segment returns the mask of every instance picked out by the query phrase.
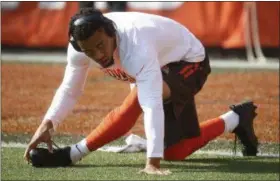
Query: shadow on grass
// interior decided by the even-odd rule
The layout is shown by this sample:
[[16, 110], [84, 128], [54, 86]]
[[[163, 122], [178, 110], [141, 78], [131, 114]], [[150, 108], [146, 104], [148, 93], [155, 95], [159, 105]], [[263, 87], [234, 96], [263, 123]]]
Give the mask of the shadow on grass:
[[[265, 158], [258, 158], [252, 157], [254, 158], [211, 158], [207, 159], [193, 158], [185, 160], [181, 162], [164, 162], [161, 164], [162, 168], [168, 168], [173, 170], [173, 172], [220, 172], [243, 173], [278, 173], [279, 169], [279, 162], [275, 162], [275, 158], [266, 158], [265, 157], [266, 161], [262, 160]], [[138, 168], [140, 169], [144, 167], [144, 163], [142, 164], [107, 164], [103, 165], [93, 164], [80, 164], [71, 166], [77, 168], [96, 167], [108, 167], [106, 168], [115, 167], [120, 167]], [[271, 162], [268, 160], [271, 159]]]
[[[194, 158], [185, 160], [184, 163], [190, 164], [184, 168], [188, 169], [192, 169], [192, 171], [203, 172], [203, 171], [207, 172], [211, 171], [212, 172], [222, 172], [243, 173], [278, 173], [279, 171], [279, 160], [278, 162], [274, 161], [277, 159], [269, 157], [265, 158], [264, 157], [260, 158], [256, 157], [248, 157], [246, 158], [214, 158], [204, 159]], [[203, 167], [199, 166], [202, 163]]]

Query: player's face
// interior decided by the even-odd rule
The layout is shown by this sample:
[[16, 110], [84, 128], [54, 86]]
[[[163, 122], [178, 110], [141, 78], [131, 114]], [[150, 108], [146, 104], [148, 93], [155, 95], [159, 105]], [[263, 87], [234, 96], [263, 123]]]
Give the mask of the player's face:
[[113, 58], [113, 54], [114, 50], [116, 47], [116, 42], [115, 37], [111, 37], [107, 35], [103, 28], [100, 28], [90, 37], [86, 40], [80, 41], [78, 41], [78, 44], [83, 52], [89, 57], [104, 67], [112, 62]]

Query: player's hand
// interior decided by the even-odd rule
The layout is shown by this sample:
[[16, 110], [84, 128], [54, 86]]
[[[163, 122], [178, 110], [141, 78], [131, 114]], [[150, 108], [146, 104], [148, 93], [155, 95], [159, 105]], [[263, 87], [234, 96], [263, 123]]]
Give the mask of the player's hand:
[[144, 173], [154, 175], [170, 175], [172, 172], [170, 170], [166, 169], [162, 169], [150, 166], [146, 166], [143, 170], [139, 171], [139, 173]]
[[171, 173], [171, 171], [167, 169], [161, 169], [160, 166], [160, 158], [148, 158], [145, 168], [143, 170], [139, 171], [139, 173], [143, 173], [157, 175], [170, 175]]
[[26, 149], [24, 154], [24, 158], [29, 162], [30, 162], [29, 151], [37, 147], [37, 145], [43, 142], [47, 143], [48, 149], [51, 153], [53, 151], [52, 144], [51, 136], [50, 131], [53, 127], [52, 122], [50, 121], [45, 121], [47, 122], [42, 122], [38, 128], [37, 129]]

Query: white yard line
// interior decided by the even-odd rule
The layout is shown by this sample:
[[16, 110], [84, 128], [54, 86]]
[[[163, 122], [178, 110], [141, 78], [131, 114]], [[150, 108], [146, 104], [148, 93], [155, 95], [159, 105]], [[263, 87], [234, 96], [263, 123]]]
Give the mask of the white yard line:
[[[66, 63], [66, 53], [60, 52], [62, 53], [56, 53], [58, 52], [52, 53], [8, 53], [2, 52], [1, 59], [4, 62], [22, 62], [49, 63]], [[274, 58], [268, 58], [268, 61], [264, 63], [257, 63], [249, 62], [245, 60], [235, 59], [226, 60], [222, 59], [217, 59], [213, 58], [213, 60], [210, 56], [210, 64], [212, 68], [235, 68], [258, 69], [264, 69], [279, 70], [279, 60]]]
[[1, 143], [1, 147], [10, 148], [26, 148], [27, 146], [27, 144], [13, 142], [9, 142], [7, 143], [2, 141]]
[[40, 63], [66, 63], [66, 53], [6, 53], [2, 52], [1, 59], [4, 62], [20, 62], [27, 63], [31, 62]]
[[[203, 150], [199, 150], [195, 152], [194, 155], [203, 155], [205, 154], [210, 155], [227, 156], [234, 156], [241, 157], [242, 155], [242, 153], [241, 152], [237, 152], [235, 156], [232, 151], [224, 150], [209, 150], [205, 151]], [[15, 142], [11, 142], [5, 143], [7, 142], [2, 142], [1, 145], [1, 147], [8, 148], [26, 148], [27, 146], [27, 144], [19, 143]], [[257, 156], [262, 157], [268, 157], [279, 158], [279, 154], [267, 153], [258, 153]], [[60, 147], [64, 147], [66, 145], [59, 145]]]

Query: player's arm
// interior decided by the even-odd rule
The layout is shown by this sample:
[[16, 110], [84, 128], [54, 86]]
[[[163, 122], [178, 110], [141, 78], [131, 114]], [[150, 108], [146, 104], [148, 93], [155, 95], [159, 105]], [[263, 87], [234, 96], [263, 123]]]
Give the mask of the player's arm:
[[136, 77], [136, 82], [138, 94], [138, 99], [141, 107], [144, 113], [144, 127], [147, 140], [147, 165], [150, 161], [155, 167], [159, 168], [159, 160], [163, 157], [164, 145], [164, 117], [163, 106], [162, 89], [163, 85], [162, 76], [159, 64], [157, 60], [156, 51], [155, 53], [151, 47], [147, 47], [143, 50], [131, 56], [136, 59], [124, 61], [125, 68], [129, 74]]
[[87, 75], [90, 64], [90, 61], [88, 57], [82, 53], [76, 52], [70, 44], [67, 53], [67, 63], [65, 71], [63, 80], [56, 92], [53, 99], [51, 104], [47, 112], [44, 117], [43, 122], [51, 121], [55, 129], [66, 117], [73, 109], [78, 99], [81, 95], [83, 91]]
[[50, 130], [56, 129], [57, 125], [62, 122], [69, 112], [73, 109], [76, 102], [78, 98], [81, 94], [83, 90], [89, 66], [89, 60], [82, 54], [75, 51], [72, 46], [69, 46], [67, 53], [67, 64], [63, 80], [61, 84], [56, 92], [51, 104], [42, 122], [37, 129], [27, 147], [24, 154], [24, 158], [29, 162], [29, 151], [36, 148], [39, 143], [43, 142], [47, 143], [50, 152], [52, 150], [52, 144]]

